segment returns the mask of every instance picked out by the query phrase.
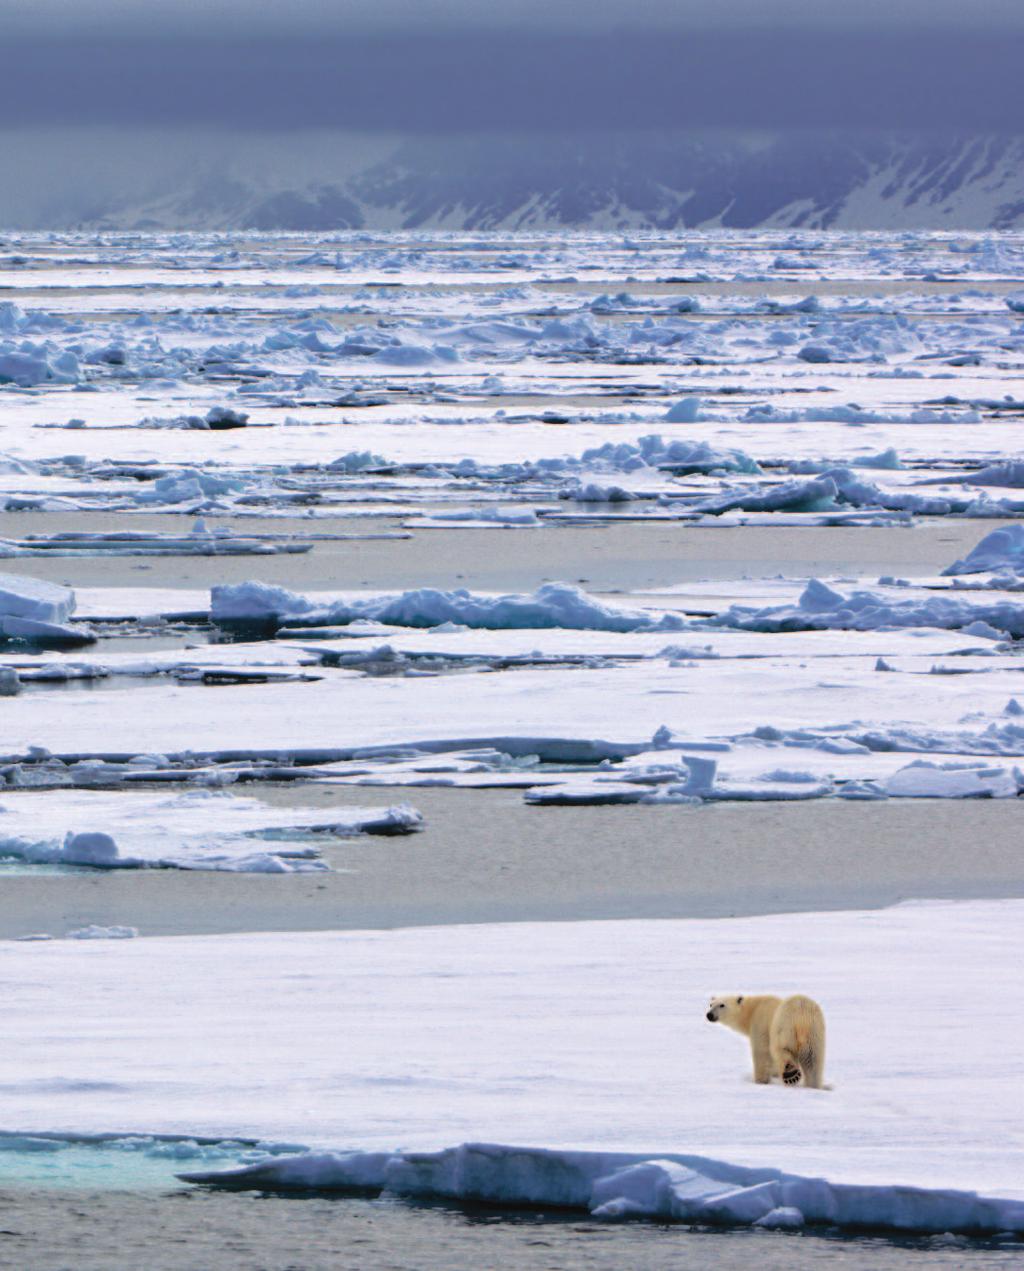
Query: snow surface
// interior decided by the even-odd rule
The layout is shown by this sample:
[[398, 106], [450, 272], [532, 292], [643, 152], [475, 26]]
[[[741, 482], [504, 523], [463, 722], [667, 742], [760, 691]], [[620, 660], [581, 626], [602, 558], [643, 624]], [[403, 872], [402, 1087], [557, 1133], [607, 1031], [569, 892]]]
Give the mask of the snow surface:
[[[416, 1194], [466, 1197], [748, 1223], [793, 1206], [809, 1220], [951, 1230], [1024, 1228], [1023, 1137], [1014, 1071], [1019, 1027], [1005, 1005], [1015, 994], [1016, 951], [1024, 901], [908, 903], [888, 910], [737, 919], [480, 926], [390, 931], [9, 944], [3, 950], [9, 1059], [0, 1101], [0, 1124], [15, 1132], [159, 1133], [301, 1141], [321, 1155], [265, 1169], [256, 1182], [386, 1186]], [[827, 1090], [754, 1086], [745, 1041], [704, 1021], [707, 997], [721, 989], [812, 992], [828, 1018]], [[423, 1157], [462, 1142], [505, 1146]], [[993, 1045], [977, 1046], [979, 1020], [992, 1031]], [[935, 977], [935, 949], [955, 950]]]

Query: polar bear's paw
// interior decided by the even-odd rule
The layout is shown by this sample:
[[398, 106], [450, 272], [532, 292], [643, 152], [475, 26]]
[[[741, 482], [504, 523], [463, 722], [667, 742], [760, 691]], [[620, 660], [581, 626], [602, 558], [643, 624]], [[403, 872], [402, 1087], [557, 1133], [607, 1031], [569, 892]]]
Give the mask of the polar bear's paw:
[[802, 1075], [801, 1069], [794, 1062], [790, 1062], [785, 1065], [782, 1074], [782, 1082], [788, 1086], [796, 1085], [801, 1081]]

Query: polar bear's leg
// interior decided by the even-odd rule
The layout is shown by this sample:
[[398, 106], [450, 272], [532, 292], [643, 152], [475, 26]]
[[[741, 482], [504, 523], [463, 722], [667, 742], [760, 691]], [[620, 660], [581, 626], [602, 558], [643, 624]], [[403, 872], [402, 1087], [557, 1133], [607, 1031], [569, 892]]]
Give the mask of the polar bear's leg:
[[770, 1048], [766, 1039], [760, 1042], [755, 1042], [752, 1038], [753, 1078], [756, 1084], [769, 1084], [774, 1071], [774, 1067]]
[[811, 1050], [802, 1050], [797, 1053], [784, 1047], [780, 1052], [780, 1065], [779, 1070], [783, 1083], [788, 1086], [802, 1084], [809, 1088], [823, 1088], [823, 1055]]
[[773, 1071], [775, 1075], [779, 1076], [785, 1085], [795, 1085], [799, 1083], [803, 1074], [803, 1069], [800, 1061], [793, 1048], [782, 1041], [779, 1030], [775, 1028], [772, 1040], [772, 1055]]
[[823, 1055], [811, 1051], [807, 1056], [803, 1065], [804, 1083], [807, 1087], [819, 1089], [823, 1087]]

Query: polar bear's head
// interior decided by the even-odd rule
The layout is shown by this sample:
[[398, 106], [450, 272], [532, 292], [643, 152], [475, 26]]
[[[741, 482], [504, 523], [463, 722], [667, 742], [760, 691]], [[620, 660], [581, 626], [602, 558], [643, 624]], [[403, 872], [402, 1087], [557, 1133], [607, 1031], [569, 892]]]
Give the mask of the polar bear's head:
[[741, 1006], [744, 1000], [744, 995], [728, 995], [711, 997], [706, 1017], [709, 1022], [721, 1022], [734, 1025], [738, 1020]]

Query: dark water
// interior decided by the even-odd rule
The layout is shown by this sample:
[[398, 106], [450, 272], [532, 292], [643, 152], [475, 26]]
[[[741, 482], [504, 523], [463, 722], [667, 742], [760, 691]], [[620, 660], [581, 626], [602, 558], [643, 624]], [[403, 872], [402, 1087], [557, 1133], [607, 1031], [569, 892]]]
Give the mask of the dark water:
[[813, 1271], [840, 1267], [858, 1271], [1024, 1268], [1024, 1245], [1016, 1241], [979, 1243], [944, 1237], [902, 1241], [873, 1238], [845, 1239], [837, 1235], [711, 1231], [647, 1224], [605, 1225], [580, 1217], [546, 1218], [489, 1211], [415, 1206], [396, 1201], [273, 1196], [193, 1190], [148, 1192], [74, 1191], [17, 1188], [0, 1191], [0, 1268], [12, 1271], [337, 1271], [485, 1271], [493, 1267], [517, 1271], [623, 1271], [635, 1268], [666, 1268], [689, 1271], [755, 1268], [759, 1271]]

